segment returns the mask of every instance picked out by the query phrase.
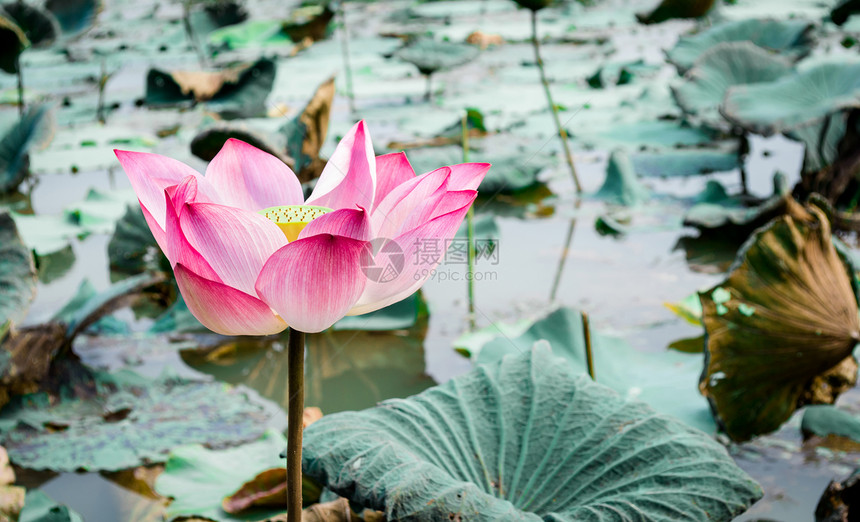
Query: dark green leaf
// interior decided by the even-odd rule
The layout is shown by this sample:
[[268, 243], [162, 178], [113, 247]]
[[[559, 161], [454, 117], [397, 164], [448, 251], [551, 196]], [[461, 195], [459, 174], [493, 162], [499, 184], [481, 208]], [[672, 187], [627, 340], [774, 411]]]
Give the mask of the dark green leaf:
[[637, 18], [641, 24], [651, 24], [660, 23], [671, 19], [682, 18], [696, 18], [705, 16], [711, 9], [715, 3], [715, 0], [663, 0], [655, 9], [648, 13], [641, 14], [637, 14]]
[[45, 8], [52, 13], [57, 20], [63, 32], [70, 34], [76, 34], [81, 32], [92, 26], [102, 6], [101, 0], [47, 0], [45, 3]]
[[50, 12], [44, 11], [20, 1], [4, 3], [0, 12], [4, 14], [18, 26], [23, 32], [33, 47], [42, 47], [49, 46], [56, 38], [59, 31], [57, 21]]
[[30, 44], [23, 31], [11, 20], [0, 11], [0, 70], [10, 74], [17, 74], [19, 66], [19, 56]]
[[53, 137], [55, 128], [55, 123], [51, 107], [45, 104], [30, 106], [25, 114], [12, 127], [0, 141], [0, 195], [14, 191], [29, 174], [29, 158], [28, 153], [31, 148], [42, 148], [48, 145]]
[[33, 258], [30, 251], [23, 243], [17, 231], [15, 223], [8, 213], [2, 212], [0, 216], [0, 325], [9, 322], [15, 324], [23, 320], [36, 293], [36, 273]]

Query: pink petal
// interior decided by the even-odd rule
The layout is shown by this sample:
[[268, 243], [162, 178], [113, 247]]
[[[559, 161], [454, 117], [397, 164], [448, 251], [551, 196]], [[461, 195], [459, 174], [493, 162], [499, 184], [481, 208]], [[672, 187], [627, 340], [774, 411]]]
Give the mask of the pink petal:
[[488, 163], [465, 163], [450, 166], [452, 173], [449, 185], [449, 190], [455, 191], [470, 190], [477, 190], [481, 182], [492, 165]]
[[248, 294], [255, 295], [254, 285], [262, 267], [271, 254], [287, 243], [287, 239], [276, 224], [257, 213], [237, 208], [207, 203], [189, 203], [180, 214], [181, 228], [190, 243], [208, 262], [224, 283]]
[[354, 239], [326, 234], [320, 234], [297, 240], [283, 247], [272, 255], [263, 268], [256, 285], [258, 295], [293, 327], [300, 331], [312, 333], [322, 331], [344, 316], [356, 302], [364, 289], [366, 280], [360, 266], [361, 255], [368, 243]]
[[[380, 282], [369, 279], [364, 292], [356, 305], [350, 310], [349, 315], [359, 315], [379, 309], [404, 299], [419, 289], [442, 260], [450, 240], [453, 238], [477, 193], [471, 190], [471, 197], [468, 202], [460, 208], [434, 218], [426, 223], [393, 239], [403, 252], [404, 266], [395, 279], [385, 282]], [[383, 266], [390, 261], [391, 255], [380, 251], [375, 258], [375, 266]]]
[[404, 223], [412, 212], [418, 208], [441, 189], [446, 190], [451, 171], [448, 167], [443, 167], [434, 171], [411, 179], [395, 187], [376, 208], [372, 213], [371, 221], [376, 237], [387, 238], [392, 238], [399, 234]]
[[376, 188], [374, 204], [377, 205], [397, 186], [415, 177], [415, 173], [404, 152], [399, 152], [378, 156], [376, 158]]
[[174, 269], [177, 264], [182, 264], [188, 269], [204, 278], [219, 282], [223, 282], [202, 255], [189, 243], [181, 227], [181, 216], [188, 203], [193, 203], [197, 195], [196, 177], [188, 176], [183, 182], [176, 186], [170, 187], [165, 190], [166, 206], [166, 227], [164, 252]]
[[306, 204], [327, 207], [332, 209], [353, 208], [357, 205], [367, 209], [372, 208], [376, 187], [376, 165], [370, 137], [363, 121], [359, 121], [340, 142], [325, 167], [311, 195]]
[[[123, 167], [141, 204], [142, 208], [146, 209], [161, 229], [165, 228], [165, 207], [164, 190], [169, 187], [180, 183], [185, 177], [190, 176], [201, 177], [194, 169], [177, 160], [156, 154], [114, 150], [115, 154]], [[217, 201], [214, 190], [204, 190], [206, 195], [205, 199], [212, 201]]]
[[225, 335], [268, 335], [278, 333], [286, 328], [287, 324], [270, 309], [263, 301], [229, 286], [201, 277], [181, 264], [177, 264], [174, 270], [178, 286], [190, 311], [204, 326], [217, 333]]
[[276, 157], [242, 141], [231, 138], [224, 145], [207, 167], [205, 177], [216, 189], [225, 205], [237, 207], [252, 211], [256, 211], [275, 206], [301, 205], [305, 199], [299, 180], [290, 168]]
[[346, 237], [366, 242], [372, 238], [372, 232], [369, 217], [363, 208], [358, 209], [342, 209], [327, 213], [311, 221], [299, 234], [299, 239], [321, 234], [328, 234]]

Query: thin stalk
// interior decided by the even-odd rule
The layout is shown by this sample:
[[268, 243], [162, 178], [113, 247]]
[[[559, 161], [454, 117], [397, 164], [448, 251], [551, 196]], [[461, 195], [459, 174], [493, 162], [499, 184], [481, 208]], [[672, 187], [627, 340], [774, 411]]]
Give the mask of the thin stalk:
[[569, 167], [577, 193], [582, 193], [582, 188], [576, 170], [572, 155], [569, 146], [566, 132], [561, 124], [558, 114], [557, 108], [553, 100], [546, 76], [542, 59], [541, 60], [537, 28], [537, 11], [531, 11], [532, 44], [533, 44], [536, 63], [539, 69], [540, 77], [551, 112], [561, 141], [565, 156], [566, 161]]
[[342, 30], [341, 44], [346, 80], [346, 87], [350, 113], [354, 116], [356, 112], [353, 87], [352, 73], [349, 57], [349, 37], [344, 4], [344, 0], [341, 0], [338, 4]]
[[572, 218], [570, 222], [561, 256], [555, 275], [551, 290], [550, 298], [550, 302], [553, 303], [556, 301], [557, 294], [562, 276], [564, 267], [566, 263], [573, 237], [576, 225], [576, 218]]
[[584, 312], [581, 312], [583, 331], [584, 337], [585, 351], [588, 373], [592, 380], [596, 380], [595, 377], [592, 348], [588, 315]]
[[183, 25], [188, 39], [198, 58], [199, 64], [201, 68], [206, 68], [206, 60], [202, 50], [199, 45], [190, 22], [190, 0], [183, 1]]
[[302, 518], [302, 426], [304, 403], [304, 368], [305, 334], [290, 327], [288, 346], [288, 428], [287, 461], [287, 500], [288, 522], [301, 522]]
[[24, 106], [24, 99], [23, 74], [19, 56], [16, 56], [15, 60], [15, 64], [17, 72], [17, 79], [18, 101], [19, 115], [23, 116], [25, 105]]
[[431, 77], [430, 73], [425, 75], [426, 81], [426, 89], [424, 97], [425, 102], [431, 102], [432, 92]]
[[[467, 283], [469, 323], [471, 331], [476, 328], [475, 313], [474, 278], [473, 280], [475, 258], [476, 254], [474, 240], [474, 210], [471, 205], [466, 215], [467, 227], [467, 254], [468, 264]], [[463, 163], [469, 163], [469, 143], [468, 112], [464, 112], [462, 118], [462, 135]]]
[[102, 58], [100, 68], [100, 74], [97, 107], [97, 120], [102, 124], [106, 124], [106, 119], [104, 107], [104, 97], [106, 85], [108, 78], [107, 78], [105, 58]]

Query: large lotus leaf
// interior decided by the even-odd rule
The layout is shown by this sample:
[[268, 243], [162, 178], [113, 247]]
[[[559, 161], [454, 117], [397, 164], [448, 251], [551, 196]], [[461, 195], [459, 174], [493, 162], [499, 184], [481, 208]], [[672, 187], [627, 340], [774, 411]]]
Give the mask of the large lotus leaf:
[[[591, 338], [596, 381], [613, 389], [626, 398], [644, 401], [659, 412], [677, 417], [689, 425], [707, 432], [714, 432], [716, 427], [708, 412], [707, 402], [696, 392], [696, 384], [701, 371], [702, 357], [669, 351], [654, 353], [644, 353], [633, 348], [622, 339], [591, 330]], [[474, 345], [472, 353], [477, 363], [492, 363], [509, 354], [523, 352], [537, 340], [546, 340], [550, 342], [555, 353], [566, 359], [577, 373], [586, 373], [585, 344], [581, 317], [578, 311], [568, 308], [561, 308], [534, 323], [529, 329], [517, 337], [509, 336], [498, 337], [487, 343], [476, 353]]]
[[684, 71], [692, 67], [703, 54], [720, 43], [749, 41], [753, 44], [768, 50], [775, 51], [790, 57], [802, 56], [807, 52], [812, 41], [810, 35], [813, 26], [811, 22], [802, 19], [781, 21], [773, 20], [750, 19], [720, 24], [697, 34], [680, 38], [674, 48], [667, 52], [668, 60]]
[[148, 72], [147, 77], [145, 102], [152, 106], [166, 106], [194, 102], [206, 102], [208, 107], [226, 117], [251, 117], [266, 113], [265, 103], [274, 82], [276, 70], [276, 63], [266, 57], [252, 64], [247, 64], [216, 72], [179, 71], [169, 72], [153, 69]]
[[700, 293], [706, 334], [706, 363], [700, 384], [701, 391], [709, 400], [717, 420], [731, 438], [740, 441], [777, 429], [799, 406], [809, 403], [830, 403], [857, 379], [857, 365], [851, 355], [860, 335], [857, 303], [847, 269], [832, 243], [829, 223], [821, 210], [812, 207], [802, 213], [779, 217], [753, 235], [739, 255], [734, 269], [725, 281], [711, 289]]
[[61, 471], [90, 470], [118, 470], [142, 464], [166, 461], [168, 450], [178, 445], [197, 442], [216, 447], [245, 442], [257, 438], [273, 421], [271, 405], [267, 406], [252, 397], [245, 388], [227, 386], [222, 383], [191, 380], [165, 374], [152, 381], [129, 371], [121, 371], [113, 374], [96, 373], [95, 380], [99, 393], [91, 399], [66, 397], [53, 404], [45, 394], [33, 394], [13, 400], [0, 414], [0, 435], [12, 461], [21, 467]]
[[30, 44], [24, 32], [11, 20], [0, 11], [0, 50], [0, 70], [10, 74], [14, 74], [18, 73], [19, 63], [18, 59], [20, 55]]
[[688, 115], [712, 128], [721, 129], [727, 126], [718, 110], [723, 101], [728, 88], [732, 86], [774, 81], [792, 71], [793, 65], [788, 59], [769, 52], [749, 42], [725, 42], [712, 47], [697, 60], [694, 67], [685, 73], [685, 82], [672, 90], [675, 99], [681, 109]]
[[148, 270], [154, 270], [165, 266], [161, 260], [164, 256], [157, 244], [147, 224], [139, 205], [129, 205], [123, 217], [116, 222], [115, 227], [107, 248], [110, 270], [128, 274], [135, 274]]
[[42, 47], [50, 45], [56, 38], [59, 31], [56, 19], [48, 12], [27, 4], [22, 1], [3, 3], [0, 13], [6, 16], [14, 22], [23, 32], [33, 47]]
[[753, 133], [767, 135], [790, 130], [846, 109], [860, 108], [860, 61], [822, 63], [781, 78], [773, 82], [736, 86], [729, 89], [721, 112], [729, 121]]
[[660, 23], [671, 19], [684, 18], [696, 18], [706, 16], [716, 2], [713, 0], [662, 0], [653, 10], [647, 13], [637, 14], [637, 18], [641, 24], [651, 24]]
[[642, 185], [636, 175], [635, 169], [628, 153], [620, 149], [612, 152], [609, 159], [604, 183], [595, 195], [596, 198], [603, 199], [610, 203], [625, 206], [633, 206], [647, 200], [650, 196], [650, 191]]
[[424, 38], [398, 50], [394, 55], [399, 58], [416, 66], [421, 74], [430, 75], [437, 71], [453, 68], [475, 59], [479, 53], [478, 48], [471, 45], [441, 41]]
[[422, 310], [426, 311], [426, 305], [421, 298], [421, 294], [418, 292], [396, 303], [370, 313], [358, 316], [348, 316], [341, 319], [331, 327], [335, 330], [358, 330], [377, 331], [400, 330], [410, 328], [415, 324]]
[[704, 434], [666, 416], [659, 415], [642, 402], [624, 400], [613, 391], [575, 372], [544, 343], [507, 357], [407, 399], [387, 401], [369, 410], [328, 415], [305, 429], [303, 465], [304, 473], [361, 506], [384, 511], [389, 520], [510, 520], [601, 521], [629, 519], [668, 520], [731, 520], [762, 494], [757, 484], [735, 465], [720, 445]]
[[804, 154], [803, 173], [815, 173], [833, 164], [839, 157], [839, 149], [848, 129], [848, 115], [840, 111], [827, 117], [793, 129], [786, 133], [787, 136], [804, 144]]
[[856, 442], [860, 443], [860, 418], [848, 412], [830, 405], [815, 405], [804, 408], [801, 429], [805, 437], [815, 435], [821, 437], [833, 435], [849, 438]]
[[92, 26], [102, 6], [101, 0], [47, 0], [45, 3], [45, 8], [52, 13], [57, 20], [63, 32], [70, 34], [77, 34]]
[[673, 149], [633, 153], [632, 159], [636, 173], [644, 177], [682, 177], [709, 173], [730, 171], [740, 167], [740, 159], [737, 147], [737, 139], [729, 147], [707, 148]]
[[52, 111], [49, 105], [43, 104], [29, 107], [22, 117], [12, 126], [0, 140], [0, 195], [14, 191], [29, 174], [29, 152], [31, 148], [45, 148], [53, 137], [55, 125]]
[[84, 522], [82, 517], [77, 513], [66, 506], [61, 505], [54, 501], [44, 493], [38, 490], [33, 490], [26, 493], [24, 507], [17, 521], [20, 522]]
[[0, 216], [0, 326], [8, 322], [18, 323], [25, 317], [30, 304], [36, 294], [36, 272], [32, 255], [30, 251], [24, 244], [18, 234], [15, 223], [8, 213], [2, 212]]
[[[247, 482], [266, 470], [284, 467], [284, 460], [278, 456], [286, 445], [286, 438], [278, 431], [269, 429], [257, 440], [238, 447], [219, 450], [209, 449], [199, 444], [183, 445], [173, 449], [166, 463], [164, 472], [159, 475], [155, 483], [155, 491], [159, 494], [173, 499], [166, 511], [167, 520], [182, 516], [192, 516], [207, 517], [220, 522], [259, 520], [283, 511], [274, 509], [251, 512], [245, 515], [231, 515], [222, 509], [222, 499], [236, 492]], [[307, 481], [304, 490], [308, 499], [313, 498], [313, 484]], [[316, 489], [317, 498], [320, 492]]]
[[134, 191], [130, 189], [126, 189], [111, 191], [101, 191], [91, 188], [83, 199], [68, 206], [63, 210], [66, 220], [77, 225], [89, 233], [112, 233], [115, 227], [115, 223], [126, 213], [129, 206], [137, 204], [138, 199]]

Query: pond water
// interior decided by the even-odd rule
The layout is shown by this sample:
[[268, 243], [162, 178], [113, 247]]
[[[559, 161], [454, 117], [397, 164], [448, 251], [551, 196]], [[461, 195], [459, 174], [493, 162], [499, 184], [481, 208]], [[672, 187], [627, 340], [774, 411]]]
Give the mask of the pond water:
[[[537, 163], [541, 187], [513, 195], [484, 192], [474, 206], [477, 216], [495, 216], [498, 260], [479, 260], [476, 267], [474, 318], [477, 327], [536, 318], [560, 305], [588, 311], [593, 329], [625, 338], [635, 349], [659, 357], [672, 342], [703, 333], [664, 307], [722, 280], [738, 245], [716, 247], [691, 241], [699, 233], [680, 224], [684, 214], [709, 180], [720, 180], [731, 193], [740, 190], [738, 170], [698, 176], [645, 179], [654, 196], [634, 209], [616, 209], [593, 197], [577, 198], [563, 162], [530, 57], [526, 14], [500, 1], [468, 1], [347, 3], [357, 114], [367, 119], [379, 153], [386, 143], [427, 138], [457, 122], [463, 106], [482, 110], [488, 127], [513, 140], [520, 156], [511, 160], [507, 142], [490, 142], [479, 159], [503, 157], [500, 168]], [[72, 99], [71, 107], [58, 108], [59, 127], [53, 145], [31, 158], [39, 179], [29, 201], [36, 215], [59, 214], [94, 188], [120, 194], [131, 186], [110, 156], [109, 136], [133, 137], [132, 147], [178, 157], [202, 171], [206, 163], [189, 155], [188, 144], [198, 129], [214, 120], [202, 110], [149, 110], [134, 103], [143, 96], [147, 68], [194, 68], [198, 59], [183, 40], [177, 5], [153, 2], [108, 1], [89, 35], [63, 45], [87, 57], [68, 65], [54, 51], [34, 50], [23, 58], [30, 98]], [[596, 191], [606, 178], [607, 152], [621, 141], [596, 111], [618, 112], [618, 126], [649, 118], [664, 108], [668, 83], [677, 75], [662, 53], [695, 24], [686, 20], [646, 28], [630, 23], [630, 15], [654, 2], [618, 1], [586, 11], [574, 6], [545, 13], [540, 20], [549, 41], [543, 52], [566, 126], [572, 131], [577, 168], [587, 195]], [[318, 406], [326, 413], [367, 408], [386, 398], [408, 396], [471, 370], [472, 362], [451, 347], [469, 329], [465, 264], [442, 264], [421, 291], [428, 312], [411, 328], [391, 332], [331, 331], [309, 337], [306, 376], [306, 406]], [[282, 339], [224, 339], [203, 335], [166, 336], [158, 346], [131, 345], [111, 351], [110, 341], [81, 337], [75, 347], [85, 362], [99, 368], [131, 367], [153, 377], [169, 366], [181, 373], [245, 385], [286, 409], [286, 353]], [[803, 446], [797, 415], [777, 433], [730, 449], [738, 464], [763, 485], [766, 496], [739, 520], [808, 521], [828, 481], [843, 478], [860, 462], [860, 454]], [[162, 502], [147, 497], [123, 474], [20, 472], [20, 481], [75, 509], [89, 522], [162, 520]], [[502, 34], [508, 43], [455, 70], [434, 75], [434, 102], [421, 102], [424, 82], [409, 65], [382, 58], [400, 44], [378, 34], [413, 30], [416, 25], [458, 42], [475, 29]], [[319, 84], [334, 72], [343, 81], [337, 30], [333, 38], [290, 57], [291, 46], [262, 46], [225, 52], [217, 61], [273, 55], [279, 68], [267, 105], [295, 116]], [[74, 261], [62, 275], [40, 286], [24, 324], [45, 323], [68, 301], [85, 278], [99, 291], [111, 286], [107, 248], [109, 231], [70, 240]], [[754, 138], [747, 166], [750, 193], [764, 198], [773, 192], [772, 177], [778, 170], [796, 183], [803, 158], [803, 146], [782, 137]], [[581, 82], [601, 65], [638, 61], [655, 69], [629, 86], [589, 91]], [[106, 87], [107, 101], [117, 104], [104, 127], [91, 122], [96, 97], [91, 84], [83, 80], [97, 68], [103, 52], [113, 75]], [[331, 126], [323, 155], [331, 154], [335, 141], [355, 121], [341, 86], [333, 102]], [[595, 227], [596, 218], [610, 214], [629, 219], [630, 232], [617, 236], [604, 235]], [[153, 323], [126, 310], [118, 315], [136, 332], [143, 332]], [[251, 17], [265, 19], [276, 2], [247, 2]], [[743, 17], [754, 2], [741, 0], [725, 9], [727, 17]], [[779, 2], [788, 17], [792, 9], [819, 14], [809, 2]], [[855, 389], [839, 400], [847, 408], [860, 412], [860, 396]], [[638, 100], [650, 92], [661, 109], [617, 100]], [[411, 7], [421, 12], [406, 21], [393, 22], [391, 16]], [[272, 118], [248, 118], [249, 125], [272, 130]], [[65, 66], [70, 74], [55, 87], [50, 78]], [[0, 94], [14, 88], [14, 77], [2, 77]], [[15, 119], [15, 108], [0, 107], [0, 118]], [[179, 131], [160, 140], [155, 133], [173, 126]], [[698, 375], [691, 375], [689, 393], [697, 394]], [[133, 30], [119, 31], [130, 20], [143, 20]], [[601, 124], [611, 136], [589, 136]], [[80, 146], [90, 136], [99, 143], [90, 148]], [[578, 117], [574, 107], [596, 108]], [[646, 136], [638, 141], [659, 141], [659, 136]], [[584, 40], [566, 43], [565, 36]]]

